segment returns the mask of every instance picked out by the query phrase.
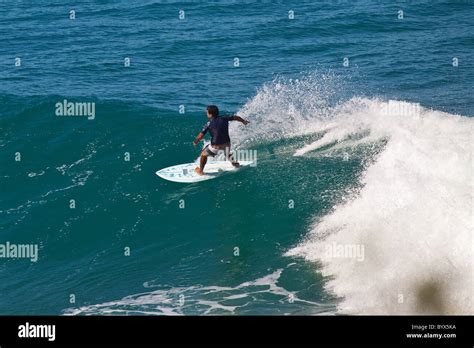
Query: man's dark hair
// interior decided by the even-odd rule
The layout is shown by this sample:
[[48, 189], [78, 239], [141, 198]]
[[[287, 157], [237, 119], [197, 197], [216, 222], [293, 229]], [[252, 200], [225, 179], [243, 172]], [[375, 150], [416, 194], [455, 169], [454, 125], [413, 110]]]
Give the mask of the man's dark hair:
[[219, 114], [219, 110], [217, 106], [215, 105], [208, 105], [206, 109], [207, 109], [207, 110], [212, 116], [217, 117]]

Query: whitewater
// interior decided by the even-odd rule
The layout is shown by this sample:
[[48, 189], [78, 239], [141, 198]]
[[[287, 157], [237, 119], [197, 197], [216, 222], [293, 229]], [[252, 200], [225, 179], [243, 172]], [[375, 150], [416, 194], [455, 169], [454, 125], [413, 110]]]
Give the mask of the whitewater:
[[[334, 106], [330, 106], [331, 92], [337, 90], [329, 78], [310, 78], [282, 81], [277, 80], [263, 87], [257, 95], [244, 106], [240, 113], [247, 117], [255, 116], [257, 123], [267, 125], [259, 129], [258, 134], [239, 134], [243, 143], [270, 135], [267, 139], [288, 138], [316, 132], [321, 134], [317, 140], [303, 144], [294, 150], [293, 156], [306, 157], [317, 155], [350, 158], [354, 156], [363, 157], [365, 166], [355, 186], [347, 190], [339, 203], [334, 205], [330, 213], [313, 221], [304, 240], [286, 252], [285, 256], [294, 256], [318, 263], [317, 270], [329, 278], [325, 288], [340, 297], [338, 312], [352, 314], [473, 314], [473, 308], [473, 211], [474, 181], [473, 177], [474, 123], [472, 118], [430, 109], [412, 102], [361, 97], [353, 97]], [[339, 247], [361, 247], [364, 251], [363, 261], [353, 255], [338, 256], [330, 252]]]

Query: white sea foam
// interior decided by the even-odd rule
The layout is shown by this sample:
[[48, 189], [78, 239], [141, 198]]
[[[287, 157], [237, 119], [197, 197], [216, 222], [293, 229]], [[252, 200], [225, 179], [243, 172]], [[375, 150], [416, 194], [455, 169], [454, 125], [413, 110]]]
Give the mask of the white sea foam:
[[242, 283], [234, 287], [227, 286], [202, 286], [198, 285], [186, 287], [173, 287], [169, 288], [149, 283], [143, 284], [147, 288], [161, 288], [153, 291], [129, 296], [119, 300], [76, 308], [70, 308], [64, 311], [65, 315], [159, 315], [184, 315], [188, 314], [195, 315], [235, 314], [244, 313], [247, 307], [251, 307], [253, 303], [266, 302], [270, 300], [280, 302], [280, 309], [286, 302], [288, 314], [295, 310], [307, 306], [310, 313], [327, 312], [333, 309], [333, 305], [326, 305], [298, 298], [297, 294], [293, 293], [278, 285], [278, 281], [284, 269], [279, 269], [274, 272], [255, 280]]
[[[323, 100], [321, 109], [311, 100], [322, 96], [314, 85], [322, 84], [320, 80], [310, 79], [303, 84], [273, 82], [261, 89], [258, 94], [243, 107], [240, 113], [256, 123], [258, 130], [237, 131], [241, 143], [261, 138], [280, 139], [315, 132], [326, 131], [321, 139], [303, 145], [294, 152], [294, 156], [306, 156], [322, 147], [335, 143], [339, 144], [355, 134], [364, 134], [358, 140], [351, 142], [348, 154], [359, 144], [384, 140], [381, 150], [376, 155], [367, 153], [369, 165], [358, 179], [359, 190], [309, 227], [307, 238], [285, 254], [320, 261], [322, 265], [321, 273], [332, 277], [326, 288], [342, 298], [338, 309], [345, 313], [387, 314], [418, 313], [473, 314], [473, 262], [474, 256], [473, 233], [473, 198], [474, 194], [473, 171], [474, 119], [420, 107], [413, 103], [363, 98], [354, 98], [331, 108]], [[331, 246], [362, 246], [364, 259], [327, 252]], [[289, 111], [287, 105], [299, 104], [304, 108]], [[304, 87], [298, 93], [293, 89]]]
[[277, 139], [299, 134], [306, 134], [331, 128], [329, 101], [333, 98], [340, 82], [335, 76], [329, 74], [317, 76], [306, 75], [293, 79], [287, 79], [277, 78], [269, 84], [265, 84], [258, 92], [255, 97], [250, 100], [239, 110], [238, 114], [250, 120], [251, 124], [246, 127], [241, 127], [234, 122], [231, 127], [232, 140], [234, 144], [244, 145], [248, 142]]

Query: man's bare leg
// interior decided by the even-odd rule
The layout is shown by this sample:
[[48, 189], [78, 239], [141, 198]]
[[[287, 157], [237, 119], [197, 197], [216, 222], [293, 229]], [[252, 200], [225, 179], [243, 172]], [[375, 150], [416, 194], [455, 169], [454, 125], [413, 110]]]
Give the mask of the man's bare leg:
[[234, 160], [233, 156], [230, 152], [227, 157], [227, 159], [231, 162], [234, 167], [238, 168], [240, 167], [240, 163]]
[[207, 157], [204, 152], [201, 153], [200, 162], [200, 167], [196, 167], [195, 170], [196, 173], [200, 175], [204, 175], [204, 173], [203, 171], [205, 166], [207, 162]]

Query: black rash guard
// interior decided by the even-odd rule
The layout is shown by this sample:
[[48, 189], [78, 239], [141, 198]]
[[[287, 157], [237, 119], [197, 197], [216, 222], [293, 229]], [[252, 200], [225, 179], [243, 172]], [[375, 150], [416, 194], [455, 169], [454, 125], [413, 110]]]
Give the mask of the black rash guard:
[[219, 116], [213, 118], [205, 124], [200, 133], [206, 134], [207, 131], [209, 131], [211, 136], [211, 145], [220, 145], [225, 144], [230, 142], [230, 139], [228, 129], [228, 125], [229, 121], [235, 120], [233, 116]]

